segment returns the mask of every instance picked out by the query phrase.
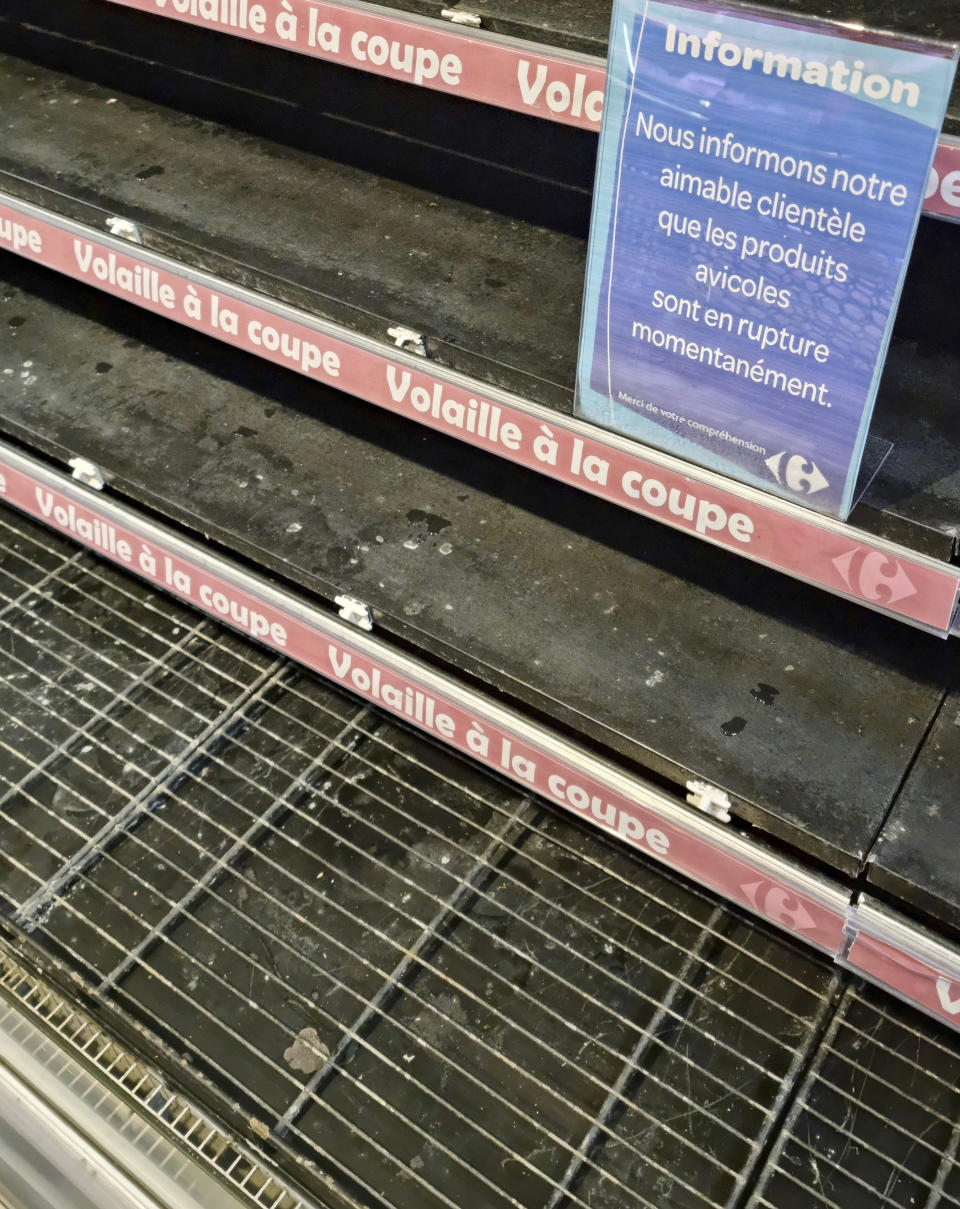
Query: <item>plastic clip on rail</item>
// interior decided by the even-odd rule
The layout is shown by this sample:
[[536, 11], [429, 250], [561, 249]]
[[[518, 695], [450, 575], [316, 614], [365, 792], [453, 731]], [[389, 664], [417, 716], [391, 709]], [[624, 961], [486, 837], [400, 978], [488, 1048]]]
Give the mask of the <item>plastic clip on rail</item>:
[[262, 581], [236, 565], [54, 470], [0, 442], [0, 499], [100, 555], [399, 718], [641, 852], [746, 909], [960, 1029], [960, 949], [928, 935], [905, 917], [850, 898], [843, 886], [686, 807], [648, 783], [627, 773], [479, 692], [437, 672], [297, 597]]

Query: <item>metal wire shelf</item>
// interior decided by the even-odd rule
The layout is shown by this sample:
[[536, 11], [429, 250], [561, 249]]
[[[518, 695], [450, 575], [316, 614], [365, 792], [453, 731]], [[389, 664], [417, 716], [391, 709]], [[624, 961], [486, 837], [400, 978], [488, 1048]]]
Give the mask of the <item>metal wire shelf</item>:
[[[66, 964], [104, 1014], [158, 1040], [166, 1065], [179, 1059], [209, 1091], [208, 1111], [246, 1120], [249, 1142], [292, 1164], [318, 1203], [413, 1206], [726, 1206], [799, 1204], [798, 1154], [822, 1160], [810, 1127], [852, 1130], [830, 1116], [823, 1095], [850, 1096], [824, 1054], [855, 1070], [861, 991], [820, 957], [805, 953], [665, 871], [619, 848], [351, 698], [247, 643], [19, 517], [0, 512], [0, 796], [6, 835], [0, 858], [0, 903], [32, 953]], [[892, 1160], [897, 1181], [876, 1191], [883, 1205], [910, 1182], [951, 1205], [953, 1168], [915, 1176], [915, 1154], [946, 1163], [957, 1136], [940, 1145], [921, 1133], [909, 1158], [864, 1139], [839, 1164], [852, 1187], [874, 1189], [869, 1163]], [[894, 1115], [887, 1128], [898, 1138], [912, 1127]], [[947, 1038], [935, 1043], [960, 1063], [960, 1047]]]

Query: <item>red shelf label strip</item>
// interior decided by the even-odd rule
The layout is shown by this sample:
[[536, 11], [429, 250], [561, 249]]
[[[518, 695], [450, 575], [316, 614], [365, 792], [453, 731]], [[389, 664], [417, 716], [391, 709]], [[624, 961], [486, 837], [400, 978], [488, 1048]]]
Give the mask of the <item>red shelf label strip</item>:
[[924, 212], [933, 215], [960, 222], [960, 140], [946, 136], [942, 136], [931, 171], [924, 206]]
[[[846, 964], [879, 985], [952, 1027], [960, 1031], [960, 980], [956, 973], [937, 968], [904, 951], [893, 944], [861, 930], [856, 933], [846, 959]], [[957, 963], [960, 969], [960, 954], [956, 954]]]
[[[544, 46], [453, 27], [446, 29], [441, 22], [389, 14], [383, 9], [296, 0], [112, 0], [118, 4], [395, 79], [564, 124], [600, 131], [606, 76], [605, 61], [587, 56], [567, 55]], [[960, 143], [944, 137], [930, 180], [924, 212], [960, 221]]]
[[389, 348], [351, 342], [348, 332], [335, 337], [304, 313], [299, 313], [221, 282], [213, 288], [183, 266], [157, 267], [168, 262], [128, 244], [118, 245], [75, 223], [40, 219], [33, 208], [8, 197], [0, 207], [0, 245], [36, 262], [272, 362], [582, 490], [784, 572], [944, 634], [948, 633], [960, 590], [960, 570], [875, 543], [857, 532], [821, 522], [815, 513], [785, 510], [757, 493], [740, 495], [653, 461], [597, 430], [557, 413], [512, 404], [494, 393], [488, 398], [422, 367], [419, 358], [396, 359]]
[[477, 33], [438, 21], [391, 15], [382, 9], [301, 0], [113, 0], [126, 7], [160, 15], [413, 84], [588, 129], [600, 129], [606, 73], [604, 62], [587, 56], [539, 53], [541, 49], [515, 40]]
[[94, 496], [10, 450], [0, 449], [0, 499], [228, 626], [294, 660], [483, 765], [807, 943], [950, 1025], [960, 1030], [960, 979], [945, 967], [960, 971], [960, 953], [940, 943], [947, 956], [942, 971], [909, 953], [909, 921], [890, 912], [905, 937], [904, 947], [870, 934], [870, 927], [839, 886], [818, 877], [816, 891], [802, 871], [791, 877], [782, 858], [773, 857], [691, 814], [689, 826], [678, 820], [679, 809], [639, 782], [630, 787], [621, 774], [597, 772], [597, 760], [549, 732], [515, 717], [497, 703], [395, 653], [376, 640], [356, 635], [346, 626], [257, 583], [251, 576], [108, 500]]
[[589, 759], [527, 724], [512, 726], [503, 708], [432, 673], [403, 668], [378, 644], [356, 642], [347, 627], [281, 604], [240, 584], [240, 574], [216, 567], [215, 559], [185, 555], [185, 543], [172, 541], [154, 526], [141, 526], [134, 518], [118, 519], [116, 508], [100, 510], [97, 500], [78, 499], [73, 491], [61, 491], [0, 457], [0, 499], [231, 627], [285, 655], [535, 793], [716, 892], [834, 955], [840, 948], [845, 917], [844, 902], [838, 895], [832, 907], [778, 879], [763, 860], [755, 862], [711, 841], [701, 827], [684, 828], [657, 809], [653, 792], [645, 804], [642, 785], [633, 796], [591, 772]]

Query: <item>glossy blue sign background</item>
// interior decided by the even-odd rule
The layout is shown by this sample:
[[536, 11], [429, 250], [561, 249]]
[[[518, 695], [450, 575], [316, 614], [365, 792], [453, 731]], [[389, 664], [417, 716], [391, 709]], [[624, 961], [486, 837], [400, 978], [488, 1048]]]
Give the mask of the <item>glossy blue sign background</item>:
[[957, 48], [864, 33], [741, 7], [617, 0], [613, 16], [605, 113], [596, 183], [578, 376], [577, 410], [584, 418], [835, 516], [847, 516], [911, 246], [955, 68]]

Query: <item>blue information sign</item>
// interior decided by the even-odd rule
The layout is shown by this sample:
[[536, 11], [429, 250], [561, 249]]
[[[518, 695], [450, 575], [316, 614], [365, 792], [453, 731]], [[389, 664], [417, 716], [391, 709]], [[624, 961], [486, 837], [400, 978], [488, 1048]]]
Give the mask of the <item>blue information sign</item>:
[[956, 63], [957, 46], [881, 34], [833, 22], [802, 20], [750, 5], [616, 0], [611, 33], [607, 91], [594, 203], [577, 390], [578, 415], [705, 466], [844, 519], [848, 513], [878, 384]]

